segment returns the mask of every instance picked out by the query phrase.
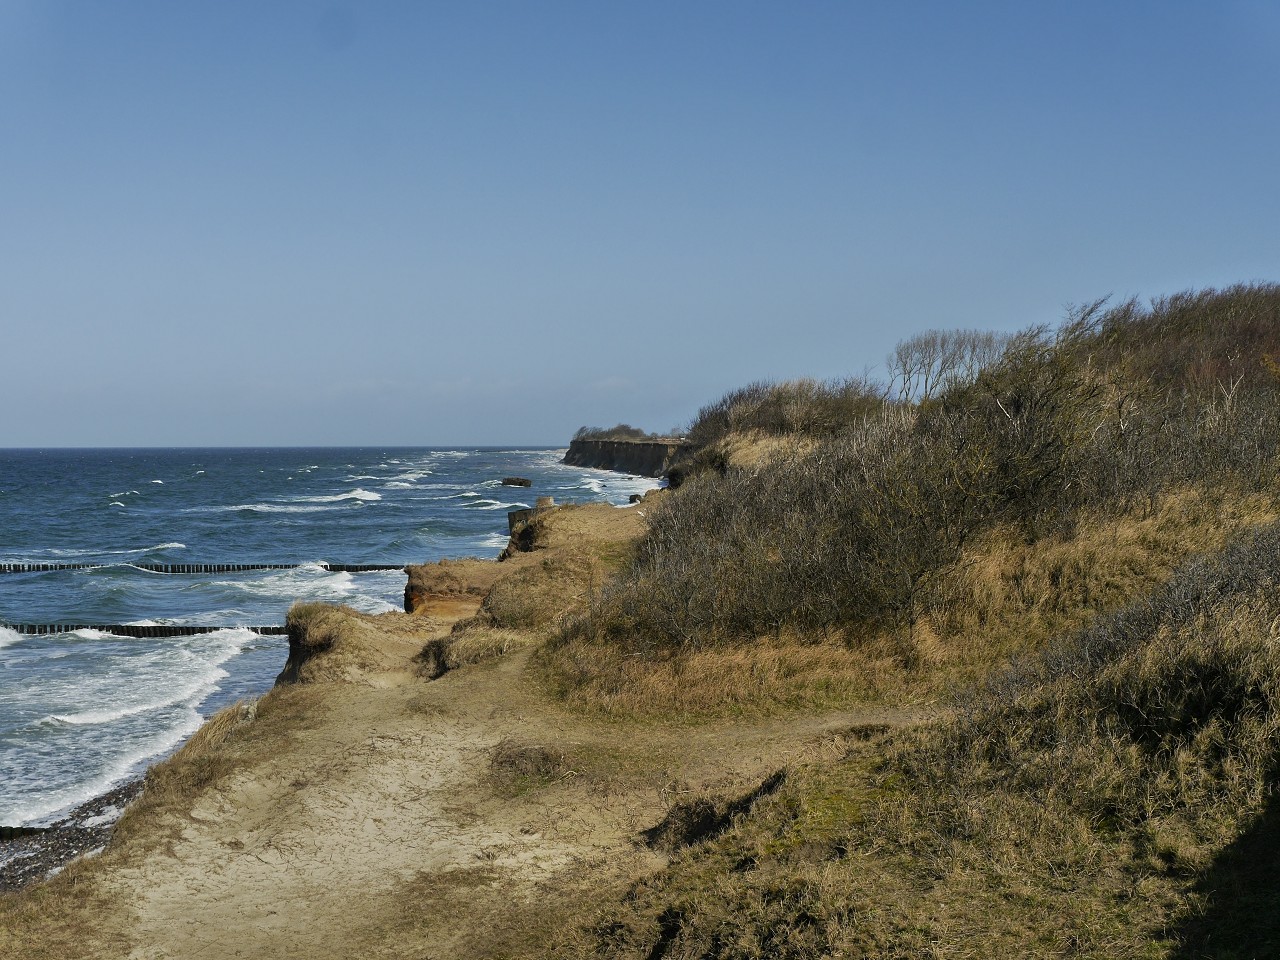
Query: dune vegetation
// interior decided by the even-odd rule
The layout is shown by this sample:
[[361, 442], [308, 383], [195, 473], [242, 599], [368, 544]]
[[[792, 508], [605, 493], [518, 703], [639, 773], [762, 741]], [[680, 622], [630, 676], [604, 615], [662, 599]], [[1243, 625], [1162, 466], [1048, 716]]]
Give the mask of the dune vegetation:
[[218, 715], [177, 755], [154, 769], [105, 853], [0, 902], [0, 953], [46, 958], [137, 956], [694, 958], [1248, 958], [1280, 955], [1280, 898], [1269, 875], [1280, 847], [1280, 484], [1280, 285], [1255, 284], [1071, 309], [1061, 325], [1008, 334], [929, 331], [898, 345], [883, 381], [753, 383], [706, 406], [691, 424], [668, 488], [628, 508], [566, 505], [527, 517], [499, 561], [460, 559], [410, 567], [404, 613], [372, 616], [321, 604], [298, 604], [289, 615], [290, 658], [273, 693]]
[[1280, 287], [1258, 284], [1071, 310], [1062, 326], [999, 337], [969, 332], [922, 335], [894, 352], [889, 382], [753, 384], [705, 407], [691, 428], [676, 491], [658, 505], [630, 563], [540, 653], [559, 695], [583, 709], [623, 715], [811, 708], [860, 700], [937, 705], [938, 720], [905, 731], [852, 733], [838, 760], [789, 768], [776, 788], [717, 823], [582, 929], [581, 955], [616, 957], [1014, 956], [1249, 957], [1280, 953], [1279, 903], [1263, 877], [1275, 851], [1274, 804], [1280, 727], [1278, 457], [1280, 453]]

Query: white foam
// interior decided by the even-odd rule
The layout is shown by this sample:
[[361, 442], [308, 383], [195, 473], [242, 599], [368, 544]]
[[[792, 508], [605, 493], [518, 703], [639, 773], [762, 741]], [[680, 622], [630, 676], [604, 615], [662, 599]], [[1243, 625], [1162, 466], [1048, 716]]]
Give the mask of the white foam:
[[185, 543], [169, 542], [141, 548], [134, 548], [113, 550], [91, 549], [64, 549], [56, 548], [33, 551], [31, 556], [14, 559], [10, 562], [44, 562], [37, 558], [41, 555], [71, 558], [78, 557], [113, 556], [124, 556], [168, 549], [186, 549]]
[[72, 635], [79, 638], [93, 640], [105, 639], [114, 635], [110, 633], [89, 628], [84, 628], [73, 631]]
[[161, 480], [152, 480], [151, 483], [156, 484], [162, 484], [165, 482]]
[[384, 485], [384, 489], [412, 489], [416, 486], [413, 483], [397, 481], [392, 481]]
[[234, 649], [213, 664], [201, 675], [194, 677], [182, 686], [175, 689], [165, 696], [148, 700], [137, 700], [112, 708], [80, 711], [74, 713], [53, 715], [49, 718], [60, 723], [78, 726], [106, 724], [128, 717], [160, 710], [183, 703], [193, 707], [216, 689], [217, 681], [225, 678], [229, 675], [217, 665], [235, 653]]
[[244, 595], [278, 599], [285, 601], [296, 599], [302, 595], [312, 600], [344, 599], [351, 593], [355, 586], [352, 574], [345, 572], [331, 572], [316, 563], [308, 563], [295, 568], [270, 572], [265, 576], [236, 580], [215, 580], [211, 585]]
[[382, 494], [358, 488], [355, 490], [328, 496], [303, 497], [293, 498], [292, 502], [305, 503], [336, 503], [346, 500], [355, 500], [369, 502], [382, 500]]
[[342, 508], [336, 505], [292, 505], [265, 503], [257, 504], [242, 504], [211, 508], [191, 508], [191, 512], [228, 512], [249, 511], [263, 513], [312, 513], [333, 510]]
[[382, 598], [363, 596], [347, 600], [348, 605], [352, 606], [362, 612], [376, 615], [377, 614], [392, 612], [403, 612], [403, 606], [392, 603]]
[[8, 628], [0, 627], [0, 649], [10, 646], [19, 642], [23, 639], [22, 635]]
[[510, 503], [486, 499], [473, 500], [464, 506], [484, 510], [515, 509], [528, 509], [530, 505], [520, 502], [510, 502]]
[[118, 501], [113, 501], [108, 505], [112, 506], [125, 507], [125, 503]]
[[146, 761], [166, 753], [198, 729], [203, 721], [199, 713], [193, 707], [185, 712], [180, 722], [168, 729], [159, 731], [137, 748], [120, 756], [99, 775], [87, 781], [69, 785], [59, 790], [44, 794], [25, 804], [8, 805], [0, 801], [0, 822], [18, 825], [33, 825], [50, 822], [59, 814], [105, 793], [125, 780]]

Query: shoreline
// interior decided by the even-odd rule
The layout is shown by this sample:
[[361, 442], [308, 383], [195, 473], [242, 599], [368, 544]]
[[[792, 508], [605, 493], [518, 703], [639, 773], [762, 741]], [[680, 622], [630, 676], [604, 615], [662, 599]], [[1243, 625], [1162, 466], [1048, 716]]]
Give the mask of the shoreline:
[[144, 777], [138, 776], [82, 803], [64, 817], [47, 827], [39, 828], [17, 828], [34, 830], [10, 839], [0, 840], [0, 893], [14, 892], [49, 878], [78, 858], [100, 852], [109, 841], [115, 825], [129, 804], [143, 792]]
[[[189, 740], [189, 735], [162, 755], [153, 759], [143, 771], [101, 793], [82, 802], [65, 815], [47, 826], [0, 825], [0, 829], [17, 835], [0, 839], [0, 894], [16, 892], [49, 879], [75, 860], [101, 852], [109, 842], [115, 825], [126, 809], [143, 791], [147, 770], [174, 754]], [[622, 476], [641, 476], [626, 471], [603, 467], [584, 467]], [[486, 559], [497, 563], [500, 553]], [[209, 720], [207, 716], [202, 719], [202, 725]]]

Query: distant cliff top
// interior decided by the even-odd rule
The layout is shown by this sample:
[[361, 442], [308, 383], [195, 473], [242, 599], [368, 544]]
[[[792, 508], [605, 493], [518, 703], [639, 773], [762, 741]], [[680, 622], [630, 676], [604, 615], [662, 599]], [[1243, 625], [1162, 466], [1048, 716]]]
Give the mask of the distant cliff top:
[[683, 441], [683, 436], [651, 433], [624, 423], [621, 423], [609, 428], [582, 426], [576, 431], [572, 439], [576, 441], [585, 440], [652, 442], [661, 442], [678, 443]]

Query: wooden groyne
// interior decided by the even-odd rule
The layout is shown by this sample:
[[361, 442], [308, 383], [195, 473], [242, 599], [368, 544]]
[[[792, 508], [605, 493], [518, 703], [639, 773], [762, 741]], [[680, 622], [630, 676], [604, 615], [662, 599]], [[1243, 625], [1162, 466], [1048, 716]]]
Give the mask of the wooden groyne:
[[80, 630], [91, 630], [125, 637], [142, 638], [166, 638], [198, 635], [233, 629], [246, 629], [261, 635], [284, 635], [287, 631], [284, 625], [254, 626], [225, 625], [221, 626], [105, 624], [6, 624], [0, 627], [24, 635], [45, 635], [71, 633]]
[[[165, 574], [200, 574], [295, 569], [312, 564], [296, 564], [235, 563], [193, 564], [144, 563], [122, 561], [113, 563], [0, 563], [0, 573], [26, 573], [92, 569], [125, 566], [144, 571]], [[315, 565], [329, 572], [368, 572], [404, 570], [405, 564], [363, 564], [321, 563]]]

